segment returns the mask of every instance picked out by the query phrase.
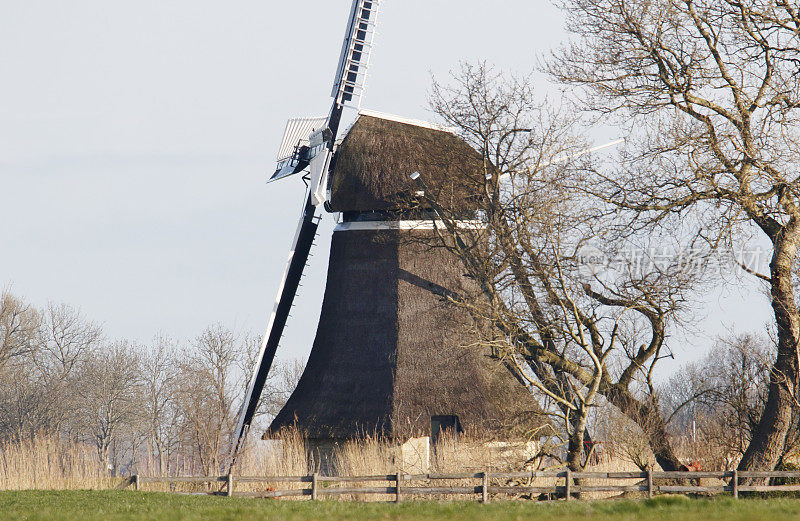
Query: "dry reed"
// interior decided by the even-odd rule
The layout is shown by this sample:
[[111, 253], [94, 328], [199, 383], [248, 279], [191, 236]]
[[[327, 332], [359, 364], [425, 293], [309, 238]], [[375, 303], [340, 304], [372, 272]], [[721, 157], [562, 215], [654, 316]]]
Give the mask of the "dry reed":
[[[115, 478], [99, 461], [92, 446], [63, 440], [56, 436], [41, 435], [21, 442], [7, 441], [0, 443], [0, 490], [45, 489], [105, 489], [119, 487], [128, 478]], [[531, 449], [523, 444], [493, 442], [462, 436], [457, 440], [445, 435], [431, 451], [429, 472], [437, 474], [522, 471]], [[280, 439], [251, 442], [242, 453], [237, 463], [235, 478], [274, 476], [304, 476], [313, 473], [319, 461], [304, 438], [295, 432], [286, 432]], [[387, 475], [398, 472], [401, 457], [399, 444], [390, 440], [369, 439], [338, 443], [330, 454], [330, 473], [341, 476]], [[160, 462], [144, 455], [138, 459], [132, 471], [144, 477], [159, 477], [196, 474], [190, 470], [195, 467], [190, 459], [174, 461], [162, 471]], [[224, 483], [190, 484], [143, 483], [142, 490], [182, 492], [210, 492], [224, 489]], [[237, 481], [234, 489], [240, 492], [256, 492], [309, 488], [310, 483], [272, 482], [248, 483]], [[600, 464], [586, 470], [603, 471], [635, 470], [631, 464], [616, 458], [605, 458]], [[479, 484], [474, 480], [415, 481], [413, 486], [473, 486]], [[563, 484], [563, 479], [539, 478], [534, 480], [517, 483], [507, 481], [492, 483], [499, 485], [519, 484], [547, 487]], [[348, 483], [340, 485], [324, 481], [323, 486], [354, 488], [374, 486], [394, 486], [391, 482]], [[341, 496], [341, 499], [376, 500], [387, 501], [386, 495]], [[597, 485], [606, 484], [605, 480], [586, 480], [586, 484]], [[598, 493], [591, 497], [607, 497], [614, 494]], [[438, 499], [454, 499], [459, 496], [442, 496]]]
[[122, 479], [111, 477], [110, 473], [99, 461], [94, 449], [87, 445], [68, 442], [54, 436], [41, 435], [18, 442], [10, 441], [0, 442], [0, 490], [59, 489], [103, 489], [117, 487]]

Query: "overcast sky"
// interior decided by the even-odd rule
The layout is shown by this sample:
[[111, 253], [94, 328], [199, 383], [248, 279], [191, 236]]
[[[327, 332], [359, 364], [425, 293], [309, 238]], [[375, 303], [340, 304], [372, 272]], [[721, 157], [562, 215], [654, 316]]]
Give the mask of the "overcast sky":
[[[303, 185], [297, 178], [266, 186], [286, 118], [325, 114], [351, 0], [307, 0], [302, 2], [179, 0], [0, 0], [0, 282], [39, 306], [50, 300], [80, 306], [87, 316], [103, 324], [108, 335], [146, 342], [160, 331], [179, 338], [193, 338], [207, 325], [217, 321], [241, 330], [263, 331], [273, 304], [302, 201]], [[384, 0], [365, 108], [430, 120], [425, 103], [432, 73], [442, 78], [462, 60], [485, 59], [508, 72], [531, 72], [540, 56], [565, 38], [562, 15], [545, 0]], [[328, 215], [280, 352], [282, 358], [305, 356], [310, 348], [321, 304], [332, 221]], [[762, 301], [753, 313], [734, 289], [706, 303], [709, 337], [737, 322], [756, 329], [768, 318]], [[683, 348], [692, 357], [707, 347], [707, 340]]]

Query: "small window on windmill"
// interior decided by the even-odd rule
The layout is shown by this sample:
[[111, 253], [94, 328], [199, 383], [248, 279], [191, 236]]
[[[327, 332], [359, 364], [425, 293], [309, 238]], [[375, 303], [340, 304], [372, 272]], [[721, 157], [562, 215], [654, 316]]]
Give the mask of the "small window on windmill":
[[457, 415], [437, 415], [431, 417], [431, 443], [435, 446], [438, 442], [440, 437], [447, 432], [453, 436], [457, 442], [458, 436], [464, 432]]

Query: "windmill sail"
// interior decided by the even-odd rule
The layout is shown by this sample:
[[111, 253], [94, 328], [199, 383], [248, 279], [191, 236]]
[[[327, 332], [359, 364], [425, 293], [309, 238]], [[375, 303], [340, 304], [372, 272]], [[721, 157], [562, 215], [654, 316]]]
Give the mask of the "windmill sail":
[[348, 26], [333, 87], [332, 96], [341, 105], [349, 104], [359, 106], [366, 83], [366, 73], [369, 66], [376, 28], [377, 11], [380, 5], [380, 0], [355, 0], [352, 8]]
[[259, 399], [263, 390], [291, 309], [303, 274], [318, 227], [318, 220], [316, 216], [316, 210], [309, 197], [301, 215], [279, 291], [253, 372], [237, 423], [232, 454], [232, 461], [234, 460], [244, 435], [251, 424], [257, 410]]
[[313, 146], [310, 139], [311, 134], [326, 128], [328, 123], [328, 116], [307, 118], [297, 118], [291, 119], [287, 122], [284, 134], [277, 158], [278, 165], [275, 172], [268, 182], [279, 180], [304, 170], [309, 164], [315, 155], [321, 150], [321, 146]]

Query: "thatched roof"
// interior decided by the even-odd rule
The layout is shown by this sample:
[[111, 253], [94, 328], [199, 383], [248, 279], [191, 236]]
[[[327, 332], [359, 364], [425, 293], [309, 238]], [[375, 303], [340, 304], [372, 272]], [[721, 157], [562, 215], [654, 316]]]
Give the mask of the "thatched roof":
[[331, 198], [330, 209], [336, 212], [353, 211], [400, 210], [421, 185], [408, 177], [415, 172], [419, 172], [426, 188], [438, 202], [454, 210], [475, 209], [474, 199], [485, 176], [483, 159], [479, 153], [458, 137], [447, 131], [369, 115], [360, 115], [338, 149], [334, 171], [330, 179]]
[[296, 390], [270, 427], [267, 437], [285, 428], [296, 427], [310, 438], [350, 438], [371, 435], [405, 438], [429, 434], [432, 415], [457, 415], [467, 431], [507, 438], [539, 422], [532, 414], [540, 410], [537, 402], [500, 363], [487, 357], [485, 352], [471, 345], [483, 336], [469, 313], [442, 298], [449, 292], [465, 293], [475, 291], [458, 260], [443, 248], [432, 248], [423, 241], [409, 241], [412, 235], [433, 232], [409, 231], [351, 231], [334, 233], [325, 295], [318, 330], [308, 364]]

